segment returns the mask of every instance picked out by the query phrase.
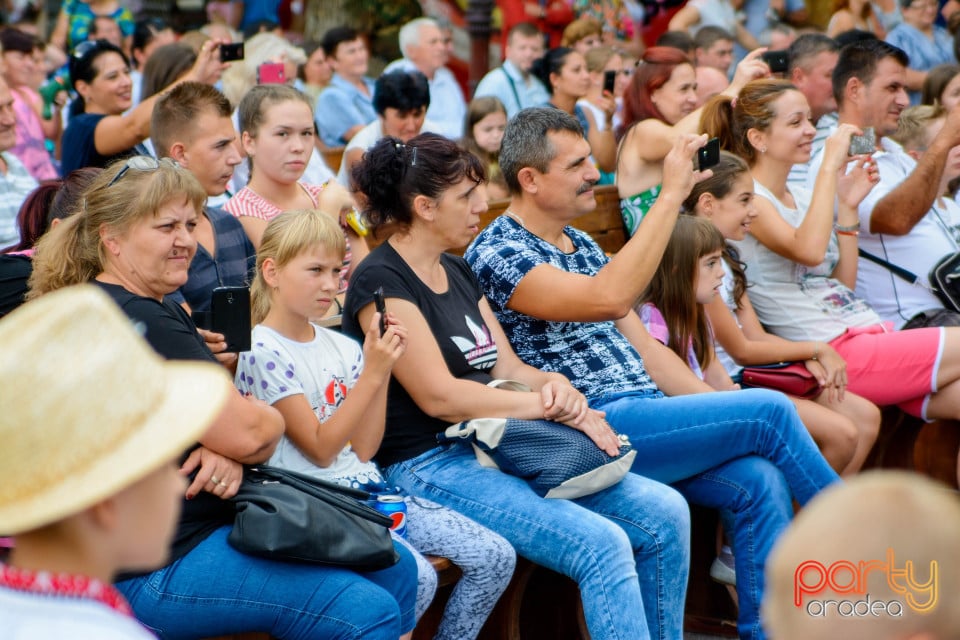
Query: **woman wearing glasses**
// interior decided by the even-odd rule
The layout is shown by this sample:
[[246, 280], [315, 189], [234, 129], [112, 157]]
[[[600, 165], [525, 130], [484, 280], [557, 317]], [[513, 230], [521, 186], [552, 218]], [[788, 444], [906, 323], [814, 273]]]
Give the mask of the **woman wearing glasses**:
[[[171, 564], [149, 575], [124, 577], [118, 584], [139, 619], [162, 637], [210, 637], [256, 630], [279, 636], [305, 638], [371, 638], [394, 640], [413, 628], [417, 576], [414, 558], [403, 548], [398, 565], [368, 574], [345, 569], [269, 561], [242, 555], [226, 543], [235, 511], [229, 501], [241, 484], [243, 463], [262, 463], [270, 457], [285, 428], [280, 413], [262, 402], [244, 397], [234, 389], [222, 414], [203, 437], [180, 458], [181, 470], [190, 477], [171, 557]], [[197, 248], [193, 229], [207, 195], [193, 175], [166, 159], [136, 156], [105, 169], [86, 190], [82, 210], [49, 232], [37, 245], [30, 298], [65, 286], [92, 281], [108, 293], [139, 326], [155, 350], [168, 359], [211, 361], [225, 346], [218, 335], [200, 334], [185, 311], [166, 297], [187, 281], [188, 266]]]
[[[76, 169], [89, 166], [104, 167], [113, 160], [136, 154], [138, 145], [150, 136], [150, 119], [156, 96], [150, 98], [131, 109], [133, 87], [128, 59], [118, 47], [104, 40], [82, 42], [76, 49], [69, 62], [70, 76], [78, 97], [72, 105], [67, 127], [63, 134], [61, 174], [66, 175]], [[203, 44], [195, 63], [188, 73], [173, 84], [188, 80], [210, 84], [216, 83], [224, 66], [219, 59], [219, 41], [211, 40]]]

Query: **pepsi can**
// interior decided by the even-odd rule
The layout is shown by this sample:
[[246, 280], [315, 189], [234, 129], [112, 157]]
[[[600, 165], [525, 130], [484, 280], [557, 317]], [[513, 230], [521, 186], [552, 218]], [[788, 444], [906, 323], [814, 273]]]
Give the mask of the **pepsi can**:
[[377, 511], [381, 512], [392, 520], [391, 530], [401, 537], [406, 538], [407, 530], [407, 509], [403, 496], [393, 495], [379, 495], [376, 499], [375, 507]]

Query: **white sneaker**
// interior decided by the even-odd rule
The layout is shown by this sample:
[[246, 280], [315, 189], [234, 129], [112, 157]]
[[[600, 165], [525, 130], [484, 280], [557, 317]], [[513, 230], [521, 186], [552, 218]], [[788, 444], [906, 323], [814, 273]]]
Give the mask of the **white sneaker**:
[[720, 554], [716, 557], [711, 566], [709, 573], [712, 579], [720, 583], [736, 586], [736, 582], [735, 559], [729, 546], [723, 544]]

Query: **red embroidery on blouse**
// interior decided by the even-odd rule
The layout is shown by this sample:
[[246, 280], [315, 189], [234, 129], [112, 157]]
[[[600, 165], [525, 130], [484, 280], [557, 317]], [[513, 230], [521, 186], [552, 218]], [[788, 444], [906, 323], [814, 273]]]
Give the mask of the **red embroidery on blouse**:
[[5, 587], [12, 590], [51, 596], [95, 600], [124, 615], [133, 617], [131, 608], [121, 593], [114, 587], [99, 580], [82, 575], [54, 574], [44, 571], [36, 572], [0, 564], [0, 587]]

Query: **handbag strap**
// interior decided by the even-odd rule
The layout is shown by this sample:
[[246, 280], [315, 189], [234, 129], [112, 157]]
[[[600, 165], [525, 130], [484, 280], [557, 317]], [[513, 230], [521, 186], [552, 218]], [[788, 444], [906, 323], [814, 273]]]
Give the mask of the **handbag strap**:
[[[899, 277], [911, 284], [918, 284], [919, 279], [917, 275], [884, 259], [870, 253], [859, 247], [858, 252], [859, 256], [868, 260], [887, 269]], [[921, 283], [917, 286], [923, 286]]]

